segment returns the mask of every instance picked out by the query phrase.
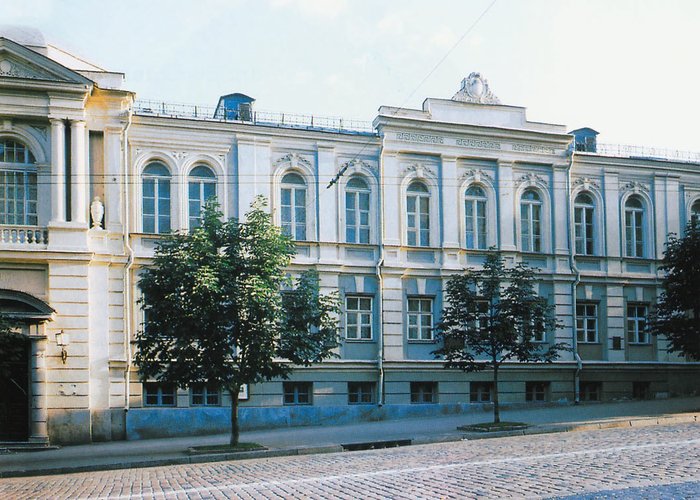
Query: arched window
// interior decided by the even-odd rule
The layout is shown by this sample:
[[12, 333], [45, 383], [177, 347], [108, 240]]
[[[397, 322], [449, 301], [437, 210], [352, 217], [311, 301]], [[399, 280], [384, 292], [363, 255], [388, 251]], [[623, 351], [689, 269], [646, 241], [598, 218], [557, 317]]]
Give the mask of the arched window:
[[631, 257], [644, 257], [645, 237], [644, 225], [645, 221], [645, 212], [643, 203], [639, 196], [632, 196], [625, 202], [625, 232], [626, 256]]
[[296, 173], [288, 173], [282, 178], [281, 191], [281, 223], [283, 232], [297, 241], [307, 241], [307, 228], [306, 205], [307, 189], [306, 184], [302, 176]]
[[200, 165], [192, 169], [189, 176], [189, 180], [188, 199], [189, 203], [188, 207], [189, 211], [189, 229], [192, 230], [200, 225], [202, 210], [206, 201], [212, 198], [216, 197], [216, 175], [208, 166]]
[[36, 161], [34, 156], [26, 145], [14, 139], [2, 138], [0, 142], [0, 224], [17, 225], [38, 225], [37, 208], [37, 175], [35, 165]]
[[466, 242], [466, 248], [471, 249], [486, 249], [486, 208], [487, 198], [483, 189], [478, 186], [470, 186], [465, 193], [465, 220]]
[[370, 189], [366, 182], [360, 177], [354, 176], [348, 182], [346, 187], [345, 208], [346, 243], [361, 243], [368, 244], [370, 241]]
[[171, 196], [170, 192], [171, 180], [171, 175], [167, 167], [161, 163], [157, 162], [152, 162], [144, 169], [142, 177], [143, 201], [143, 218], [142, 220], [144, 233], [168, 233], [171, 229]]
[[542, 233], [541, 229], [542, 201], [539, 194], [534, 189], [528, 189], [522, 194], [520, 204], [521, 240], [522, 251], [527, 252], [540, 252], [542, 249]]
[[700, 199], [693, 202], [693, 203], [691, 207], [690, 220], [693, 225], [697, 225], [700, 220]]
[[407, 214], [407, 244], [410, 246], [430, 246], [430, 194], [428, 189], [422, 182], [414, 181], [408, 186], [406, 202]]
[[575, 248], [576, 254], [583, 255], [594, 255], [594, 214], [595, 206], [592, 197], [586, 193], [580, 193], [576, 198], [574, 204], [574, 220], [575, 242]]

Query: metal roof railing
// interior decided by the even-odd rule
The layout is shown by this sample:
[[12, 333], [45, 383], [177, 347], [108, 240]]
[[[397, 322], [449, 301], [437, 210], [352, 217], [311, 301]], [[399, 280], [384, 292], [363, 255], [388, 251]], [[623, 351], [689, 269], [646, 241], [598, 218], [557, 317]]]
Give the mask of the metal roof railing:
[[700, 152], [683, 151], [664, 148], [660, 148], [641, 146], [614, 144], [604, 144], [598, 143], [595, 154], [614, 157], [665, 160], [678, 162], [695, 163], [700, 163]]
[[323, 117], [311, 115], [254, 110], [248, 120], [238, 120], [238, 113], [228, 113], [232, 110], [221, 110], [215, 106], [167, 103], [162, 101], [148, 100], [136, 100], [132, 111], [136, 114], [152, 116], [222, 122], [249, 123], [259, 125], [325, 131], [354, 134], [372, 135], [376, 134], [371, 122], [358, 120], [346, 119], [339, 117]]

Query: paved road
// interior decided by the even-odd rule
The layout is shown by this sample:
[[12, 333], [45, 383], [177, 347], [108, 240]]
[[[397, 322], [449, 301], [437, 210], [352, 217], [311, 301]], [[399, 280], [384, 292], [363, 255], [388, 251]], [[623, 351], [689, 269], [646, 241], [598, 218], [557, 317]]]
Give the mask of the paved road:
[[124, 470], [0, 480], [0, 498], [278, 498], [470, 498], [474, 497], [671, 498], [700, 498], [700, 424], [677, 425], [540, 435], [426, 445], [361, 452], [353, 452]]

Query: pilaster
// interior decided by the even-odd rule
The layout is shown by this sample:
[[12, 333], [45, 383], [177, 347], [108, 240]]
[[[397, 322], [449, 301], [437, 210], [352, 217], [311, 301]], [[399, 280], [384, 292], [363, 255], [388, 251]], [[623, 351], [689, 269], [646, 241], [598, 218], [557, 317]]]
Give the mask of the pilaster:
[[77, 120], [71, 122], [71, 218], [72, 222], [82, 225], [87, 224], [87, 197], [88, 183], [86, 153], [86, 125], [84, 121]]
[[504, 251], [516, 251], [515, 241], [514, 198], [515, 189], [513, 177], [513, 164], [509, 162], [498, 161], [498, 191], [497, 195], [499, 212], [499, 229], [500, 249]]
[[52, 207], [51, 222], [65, 222], [66, 217], [65, 154], [65, 126], [63, 120], [57, 119], [51, 119], [51, 191]]

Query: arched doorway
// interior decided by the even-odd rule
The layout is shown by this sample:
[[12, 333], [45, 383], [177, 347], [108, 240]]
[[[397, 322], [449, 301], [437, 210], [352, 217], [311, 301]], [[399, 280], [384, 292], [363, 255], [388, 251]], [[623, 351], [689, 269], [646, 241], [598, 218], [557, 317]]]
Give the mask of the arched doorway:
[[54, 310], [44, 302], [26, 293], [12, 290], [0, 289], [0, 441], [46, 441], [46, 413], [44, 382], [46, 378], [45, 370], [44, 353], [46, 341], [42, 324], [53, 319]]

